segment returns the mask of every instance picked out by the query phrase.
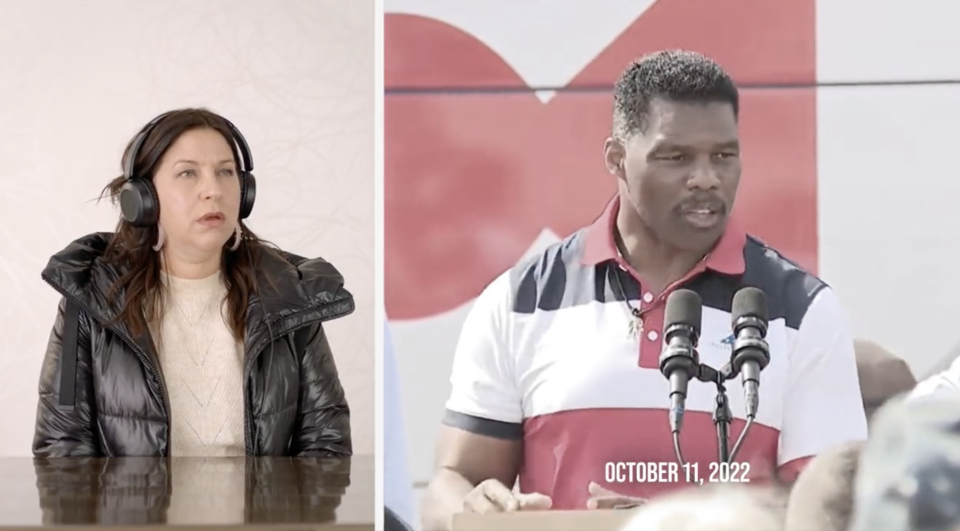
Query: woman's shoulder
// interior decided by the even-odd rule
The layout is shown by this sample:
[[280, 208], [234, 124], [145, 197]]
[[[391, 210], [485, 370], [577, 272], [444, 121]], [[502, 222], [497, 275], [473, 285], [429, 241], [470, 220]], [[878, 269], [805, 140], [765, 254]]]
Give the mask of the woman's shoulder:
[[88, 284], [91, 277], [91, 272], [97, 267], [113, 236], [113, 233], [99, 232], [85, 235], [74, 240], [61, 250], [52, 255], [42, 273], [44, 279], [60, 287], [67, 288]]
[[314, 305], [319, 301], [331, 302], [338, 301], [352, 303], [353, 297], [345, 287], [344, 275], [329, 261], [321, 257], [308, 258], [282, 249], [265, 247], [261, 258], [260, 265], [272, 284], [284, 295], [300, 294], [306, 297], [308, 304]]
[[296, 270], [301, 280], [324, 279], [322, 280], [344, 283], [344, 278], [340, 271], [332, 263], [321, 257], [308, 258], [279, 248], [268, 248], [267, 257], [267, 267]]
[[113, 233], [105, 232], [97, 232], [82, 236], [74, 240], [62, 249], [51, 256], [47, 268], [67, 269], [71, 270], [88, 269], [104, 254], [113, 237]]

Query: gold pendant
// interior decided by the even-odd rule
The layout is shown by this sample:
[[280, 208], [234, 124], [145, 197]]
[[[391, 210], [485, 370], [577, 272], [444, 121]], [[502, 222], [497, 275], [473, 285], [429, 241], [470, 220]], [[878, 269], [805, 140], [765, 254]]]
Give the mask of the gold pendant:
[[643, 330], [643, 319], [637, 315], [637, 317], [631, 316], [628, 331], [628, 339], [634, 340], [639, 339], [642, 334]]

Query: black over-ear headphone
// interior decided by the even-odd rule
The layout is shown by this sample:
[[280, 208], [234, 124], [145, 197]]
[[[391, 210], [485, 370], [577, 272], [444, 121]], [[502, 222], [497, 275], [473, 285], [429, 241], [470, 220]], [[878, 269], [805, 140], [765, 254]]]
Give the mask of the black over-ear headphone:
[[[157, 224], [159, 220], [159, 204], [153, 184], [148, 176], [141, 176], [134, 173], [136, 161], [140, 150], [146, 139], [159, 123], [172, 113], [168, 112], [155, 118], [143, 128], [134, 140], [123, 165], [124, 176], [126, 180], [119, 193], [121, 212], [126, 221], [137, 227], [149, 227]], [[251, 214], [256, 196], [256, 180], [252, 172], [253, 162], [249, 147], [245, 139], [235, 125], [225, 118], [220, 117], [230, 129], [236, 150], [239, 154], [242, 167], [239, 172], [241, 195], [240, 202], [239, 219], [245, 219]]]

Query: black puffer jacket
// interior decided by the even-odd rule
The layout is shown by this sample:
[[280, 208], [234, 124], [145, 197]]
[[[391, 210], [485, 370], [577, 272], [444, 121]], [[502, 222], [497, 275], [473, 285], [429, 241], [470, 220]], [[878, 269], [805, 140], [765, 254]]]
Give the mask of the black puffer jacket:
[[[40, 393], [33, 450], [36, 457], [95, 456], [169, 456], [170, 443], [169, 407], [156, 353], [148, 331], [136, 337], [121, 323], [104, 326], [115, 316], [105, 296], [119, 272], [100, 258], [113, 234], [99, 233], [81, 238], [51, 258], [41, 277], [63, 295], [41, 372]], [[245, 443], [247, 455], [351, 455], [349, 412], [334, 360], [321, 323], [347, 315], [354, 310], [354, 299], [343, 287], [343, 277], [327, 261], [280, 253], [283, 257], [264, 254], [260, 268], [273, 281], [272, 285], [258, 272], [261, 297], [251, 297], [244, 345]], [[76, 323], [76, 355], [64, 338], [71, 336], [70, 323]], [[75, 372], [75, 379], [65, 378], [61, 389], [61, 366], [68, 375]]]

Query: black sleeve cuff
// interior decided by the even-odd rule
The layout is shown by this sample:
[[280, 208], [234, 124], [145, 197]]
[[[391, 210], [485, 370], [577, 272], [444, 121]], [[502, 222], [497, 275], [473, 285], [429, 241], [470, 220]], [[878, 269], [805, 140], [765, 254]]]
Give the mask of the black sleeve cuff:
[[511, 423], [493, 420], [466, 414], [454, 411], [446, 410], [442, 421], [444, 425], [476, 434], [499, 439], [508, 440], [522, 440], [523, 436], [523, 425], [520, 423]]

